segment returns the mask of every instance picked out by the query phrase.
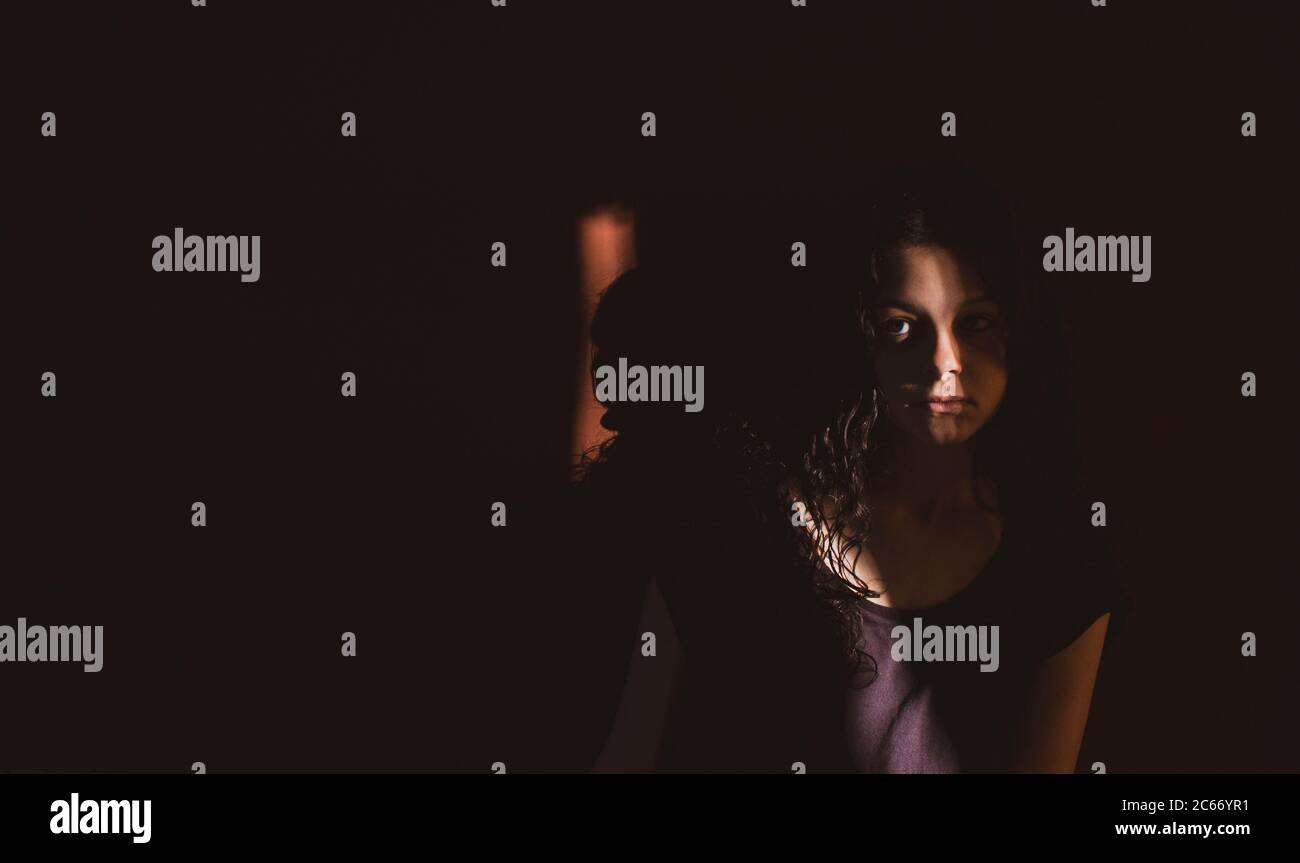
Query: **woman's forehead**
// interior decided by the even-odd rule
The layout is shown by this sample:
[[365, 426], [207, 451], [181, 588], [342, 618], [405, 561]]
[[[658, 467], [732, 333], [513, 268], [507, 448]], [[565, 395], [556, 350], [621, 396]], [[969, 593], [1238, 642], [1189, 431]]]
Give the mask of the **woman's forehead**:
[[893, 259], [888, 278], [882, 280], [880, 293], [876, 305], [888, 304], [925, 310], [960, 307], [971, 303], [990, 302], [976, 272], [947, 249], [934, 246], [910, 246], [899, 250]]

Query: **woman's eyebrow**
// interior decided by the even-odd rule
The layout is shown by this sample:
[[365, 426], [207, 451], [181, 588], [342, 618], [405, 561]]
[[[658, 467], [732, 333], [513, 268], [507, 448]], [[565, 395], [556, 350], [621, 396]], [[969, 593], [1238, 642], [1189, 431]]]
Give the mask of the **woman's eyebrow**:
[[872, 306], [872, 311], [877, 311], [886, 308], [896, 308], [914, 315], [920, 316], [923, 314], [920, 309], [900, 299], [882, 299]]
[[980, 303], [986, 303], [996, 305], [996, 302], [990, 297], [986, 295], [981, 295], [968, 299], [963, 302], [963, 306]]

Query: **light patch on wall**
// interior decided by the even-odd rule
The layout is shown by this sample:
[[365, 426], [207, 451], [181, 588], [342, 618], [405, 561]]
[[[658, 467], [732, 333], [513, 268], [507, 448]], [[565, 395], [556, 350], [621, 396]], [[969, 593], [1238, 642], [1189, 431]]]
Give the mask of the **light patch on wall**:
[[592, 346], [590, 342], [590, 325], [601, 293], [621, 274], [636, 265], [635, 230], [634, 212], [626, 207], [610, 206], [597, 209], [580, 218], [578, 229], [581, 287], [582, 345], [578, 375], [578, 396], [574, 426], [574, 457], [611, 436], [611, 432], [601, 426], [599, 421], [604, 408], [594, 397], [591, 379]]

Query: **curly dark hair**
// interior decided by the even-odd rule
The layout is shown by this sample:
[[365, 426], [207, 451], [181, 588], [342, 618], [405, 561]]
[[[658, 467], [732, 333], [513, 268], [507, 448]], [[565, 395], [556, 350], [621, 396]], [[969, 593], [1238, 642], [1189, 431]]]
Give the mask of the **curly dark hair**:
[[[791, 298], [779, 290], [754, 291], [754, 280], [704, 269], [695, 261], [690, 273], [640, 267], [623, 274], [604, 292], [592, 324], [592, 371], [619, 356], [701, 357], [709, 371], [710, 391], [706, 410], [698, 415], [684, 414], [680, 405], [609, 403], [600, 423], [617, 434], [585, 453], [575, 471], [578, 482], [595, 488], [616, 484], [694, 489], [695, 494], [726, 501], [737, 523], [765, 538], [830, 611], [840, 655], [848, 670], [875, 669], [874, 659], [862, 649], [858, 610], [870, 593], [849, 577], [868, 522], [865, 450], [878, 414], [865, 344], [853, 326], [847, 297], [828, 292]], [[794, 523], [798, 503], [820, 529], [819, 537]], [[818, 375], [804, 373], [795, 358], [820, 357]], [[784, 340], [786, 350], [774, 356], [769, 347]], [[839, 554], [826, 557], [826, 541], [834, 542]]]

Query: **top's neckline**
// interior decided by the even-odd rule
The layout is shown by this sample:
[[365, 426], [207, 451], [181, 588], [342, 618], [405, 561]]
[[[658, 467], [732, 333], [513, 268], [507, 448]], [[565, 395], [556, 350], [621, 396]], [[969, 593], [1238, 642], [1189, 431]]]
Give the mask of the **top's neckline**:
[[1004, 567], [997, 566], [1007, 547], [1008, 523], [1004, 520], [1001, 536], [997, 545], [987, 561], [974, 578], [948, 598], [927, 607], [903, 608], [885, 606], [865, 598], [858, 604], [868, 613], [891, 620], [936, 613], [968, 602], [976, 590], [983, 590], [988, 587], [990, 574], [994, 576]]

